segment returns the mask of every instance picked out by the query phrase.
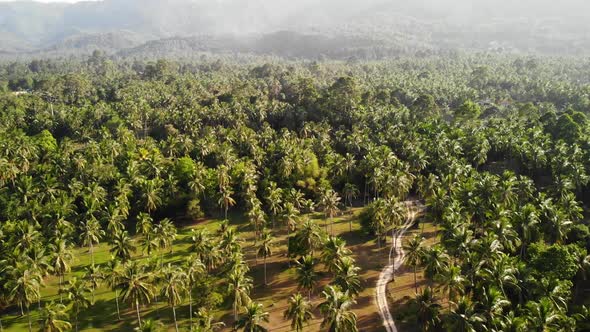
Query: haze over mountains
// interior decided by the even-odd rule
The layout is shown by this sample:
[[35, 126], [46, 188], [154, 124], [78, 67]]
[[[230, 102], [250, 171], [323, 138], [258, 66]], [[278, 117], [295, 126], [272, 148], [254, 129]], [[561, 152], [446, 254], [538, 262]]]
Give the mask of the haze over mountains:
[[481, 50], [491, 49], [515, 52], [537, 52], [553, 54], [581, 54], [590, 50], [589, 5], [580, 0], [553, 1], [541, 0], [437, 0], [320, 0], [107, 0], [75, 3], [0, 2], [0, 53], [11, 56], [60, 55], [88, 53], [95, 49], [122, 56], [186, 56], [197, 52], [274, 54], [289, 57], [383, 57], [404, 53], [458, 49]]

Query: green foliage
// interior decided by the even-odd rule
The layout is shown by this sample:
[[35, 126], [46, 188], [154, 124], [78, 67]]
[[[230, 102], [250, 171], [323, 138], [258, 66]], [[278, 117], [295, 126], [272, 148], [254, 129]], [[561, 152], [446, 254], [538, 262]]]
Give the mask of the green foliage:
[[461, 120], [468, 120], [477, 119], [480, 115], [482, 111], [481, 106], [476, 103], [472, 101], [469, 100], [462, 103], [455, 111], [455, 117]]
[[175, 174], [178, 179], [184, 183], [188, 182], [191, 178], [195, 170], [195, 163], [193, 159], [189, 157], [185, 156], [180, 158], [176, 160], [175, 167]]
[[540, 276], [561, 280], [572, 280], [578, 271], [577, 258], [579, 254], [579, 250], [576, 246], [570, 245], [569, 246], [556, 244], [550, 246], [538, 243], [530, 245], [528, 252], [531, 266], [538, 272]]
[[42, 151], [46, 154], [55, 152], [58, 148], [57, 141], [53, 136], [48, 130], [43, 130], [42, 132], [35, 136], [35, 139], [37, 144]]

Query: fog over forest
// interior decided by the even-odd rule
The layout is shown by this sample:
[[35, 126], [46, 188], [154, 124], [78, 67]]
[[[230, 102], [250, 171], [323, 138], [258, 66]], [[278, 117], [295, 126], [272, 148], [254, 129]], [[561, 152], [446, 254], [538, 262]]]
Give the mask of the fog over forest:
[[[74, 3], [0, 2], [0, 52], [8, 55], [39, 54], [56, 55], [86, 53], [98, 48], [113, 54], [141, 55], [147, 53], [192, 51], [273, 53], [286, 56], [313, 57], [324, 55], [336, 57], [367, 56], [385, 57], [402, 53], [456, 49], [487, 50], [491, 49], [514, 52], [537, 52], [553, 54], [585, 53], [590, 40], [588, 31], [589, 5], [580, 0], [554, 1], [512, 1], [420, 0], [416, 1], [352, 0], [293, 1], [287, 0], [206, 0], [108, 0], [104, 1]], [[302, 52], [287, 52], [276, 44], [277, 39], [296, 44], [303, 39], [307, 41], [304, 45], [318, 45]]]

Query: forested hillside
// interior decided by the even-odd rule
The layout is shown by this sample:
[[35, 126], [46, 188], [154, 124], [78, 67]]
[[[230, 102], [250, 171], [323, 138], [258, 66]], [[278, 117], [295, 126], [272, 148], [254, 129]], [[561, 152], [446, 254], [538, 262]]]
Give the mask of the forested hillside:
[[4, 331], [126, 330], [226, 331], [382, 331], [375, 295], [379, 271], [393, 260], [393, 279], [386, 294], [399, 330], [448, 331], [587, 331], [590, 325], [587, 274], [590, 270], [590, 232], [588, 224], [590, 153], [590, 60], [579, 58], [520, 57], [483, 54], [398, 59], [373, 62], [300, 62], [250, 57], [231, 60], [207, 56], [197, 61], [114, 61], [99, 51], [83, 59], [6, 62], [0, 65], [0, 325]]
[[[0, 55], [7, 59], [45, 57], [56, 58], [73, 55], [88, 55], [95, 49], [102, 49], [111, 55], [158, 58], [158, 53], [177, 58], [185, 57], [187, 53], [184, 47], [175, 47], [169, 40], [180, 40], [196, 50], [214, 53], [261, 53], [296, 58], [316, 59], [323, 56], [334, 59], [360, 58], [372, 60], [421, 52], [445, 52], [451, 50], [493, 51], [526, 54], [566, 54], [587, 55], [590, 44], [587, 28], [590, 10], [584, 0], [565, 0], [558, 2], [543, 0], [530, 1], [486, 0], [422, 0], [418, 1], [384, 0], [301, 0], [297, 1], [283, 0], [174, 0], [170, 1], [150, 0], [103, 0], [72, 3], [42, 3], [31, 1], [0, 2]], [[304, 44], [298, 52], [285, 52], [283, 47], [304, 39], [314, 45]], [[280, 45], [276, 45], [276, 37], [287, 37], [280, 32], [287, 32], [292, 35]], [[217, 47], [220, 38], [224, 41], [222, 47]], [[146, 53], [136, 52], [141, 49], [147, 49]]]

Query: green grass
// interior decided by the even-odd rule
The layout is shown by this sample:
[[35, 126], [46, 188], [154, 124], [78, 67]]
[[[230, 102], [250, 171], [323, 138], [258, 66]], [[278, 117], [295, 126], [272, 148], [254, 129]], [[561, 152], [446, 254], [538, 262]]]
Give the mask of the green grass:
[[[267, 260], [268, 266], [269, 286], [263, 286], [263, 265], [261, 260], [256, 264], [253, 246], [254, 232], [241, 215], [231, 217], [231, 225], [236, 226], [244, 242], [243, 249], [251, 269], [251, 275], [254, 279], [254, 288], [252, 292], [252, 298], [262, 303], [271, 314], [271, 322], [269, 326], [275, 331], [289, 331], [288, 323], [281, 318], [288, 297], [297, 292], [294, 269], [289, 267], [286, 255], [286, 233], [284, 225], [278, 223], [274, 231], [277, 245], [273, 249], [273, 255]], [[333, 233], [345, 239], [353, 251], [365, 279], [365, 289], [359, 298], [359, 304], [355, 310], [365, 326], [375, 325], [373, 330], [379, 330], [379, 320], [372, 302], [374, 284], [373, 280], [385, 262], [382, 258], [387, 256], [376, 248], [375, 241], [366, 237], [362, 232], [356, 218], [360, 209], [354, 209], [334, 219]], [[95, 292], [95, 304], [81, 313], [79, 319], [79, 331], [131, 331], [136, 325], [135, 311], [127, 304], [120, 300], [121, 316], [122, 320], [118, 321], [116, 312], [115, 293], [102, 284]], [[189, 254], [191, 228], [206, 228], [214, 232], [219, 226], [221, 220], [206, 220], [196, 224], [180, 228], [171, 253], [167, 250], [163, 253], [165, 262], [183, 261]], [[173, 331], [172, 311], [163, 301], [142, 308], [142, 319], [158, 319], [165, 325], [164, 330]], [[18, 309], [13, 307], [9, 313], [3, 313], [2, 320], [6, 332], [28, 331], [28, 321], [26, 316], [20, 316]], [[82, 277], [85, 268], [91, 264], [91, 257], [87, 248], [76, 248], [75, 253], [75, 260], [72, 264], [72, 271], [65, 277], [66, 281], [74, 277]], [[60, 300], [58, 278], [50, 277], [45, 280], [45, 286], [42, 290], [41, 306], [48, 302]], [[111, 259], [108, 244], [102, 243], [94, 249], [94, 258], [97, 265], [103, 264]], [[188, 303], [176, 309], [181, 330], [188, 331]], [[215, 315], [230, 327], [232, 322], [230, 304], [226, 303]], [[40, 316], [35, 303], [31, 308], [34, 330], [38, 330]], [[321, 287], [330, 281], [330, 277], [325, 273], [321, 283], [314, 295], [314, 304], [318, 304]], [[309, 216], [323, 228], [324, 223], [323, 214], [316, 213]], [[306, 331], [318, 331], [320, 322], [318, 312], [316, 318]], [[147, 259], [138, 247], [133, 259]], [[353, 220], [353, 230], [349, 232], [349, 220]], [[137, 246], [138, 237], [132, 239]]]

